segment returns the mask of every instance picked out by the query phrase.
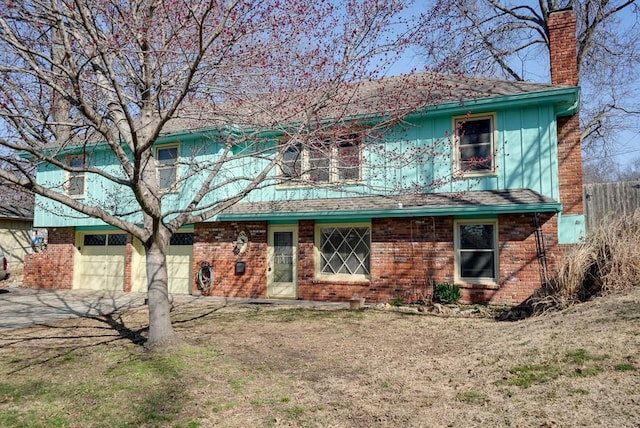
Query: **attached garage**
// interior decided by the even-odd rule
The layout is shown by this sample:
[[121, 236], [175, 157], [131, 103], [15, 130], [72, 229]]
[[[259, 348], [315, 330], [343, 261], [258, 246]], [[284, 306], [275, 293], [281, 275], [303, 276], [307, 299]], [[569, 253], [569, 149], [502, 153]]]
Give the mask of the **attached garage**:
[[76, 255], [74, 262], [73, 289], [81, 289], [119, 291], [124, 290], [125, 274], [125, 261], [127, 238], [127, 234], [118, 231], [110, 232], [95, 232], [80, 232], [76, 234]]
[[[170, 294], [191, 294], [192, 279], [193, 247], [193, 232], [181, 232], [173, 235], [170, 242], [167, 253], [168, 286]], [[134, 250], [132, 257], [132, 292], [147, 292], [146, 260], [144, 247], [139, 240], [134, 238], [133, 245]]]

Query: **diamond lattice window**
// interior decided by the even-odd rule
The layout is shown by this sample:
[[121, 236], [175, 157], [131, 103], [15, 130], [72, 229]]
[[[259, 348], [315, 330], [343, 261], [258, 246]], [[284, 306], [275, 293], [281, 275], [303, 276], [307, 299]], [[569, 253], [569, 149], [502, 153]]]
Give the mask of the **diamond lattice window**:
[[323, 227], [321, 230], [320, 243], [319, 247], [321, 260], [320, 265], [320, 271], [322, 275], [352, 275], [365, 276], [370, 274], [370, 227]]
[[193, 245], [194, 238], [194, 234], [192, 233], [176, 233], [170, 237], [170, 245], [175, 246], [186, 246]]

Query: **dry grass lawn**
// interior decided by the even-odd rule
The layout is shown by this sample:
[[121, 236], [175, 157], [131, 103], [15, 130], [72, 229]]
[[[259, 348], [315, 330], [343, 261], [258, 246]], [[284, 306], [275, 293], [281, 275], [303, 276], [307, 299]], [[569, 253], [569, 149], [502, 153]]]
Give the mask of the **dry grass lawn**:
[[260, 305], [224, 307], [198, 302], [174, 307], [175, 327], [186, 343], [172, 355], [151, 358], [136, 341], [144, 333], [145, 311], [138, 309], [106, 318], [71, 320], [50, 325], [0, 333], [0, 427], [101, 427], [105, 426], [192, 427], [258, 427], [262, 426], [357, 427], [387, 426], [442, 427], [484, 426], [542, 427], [593, 426], [638, 427], [640, 423], [640, 287], [629, 293], [601, 298], [560, 312], [516, 322], [497, 322], [488, 317], [439, 316], [406, 310], [342, 310], [289, 308]]

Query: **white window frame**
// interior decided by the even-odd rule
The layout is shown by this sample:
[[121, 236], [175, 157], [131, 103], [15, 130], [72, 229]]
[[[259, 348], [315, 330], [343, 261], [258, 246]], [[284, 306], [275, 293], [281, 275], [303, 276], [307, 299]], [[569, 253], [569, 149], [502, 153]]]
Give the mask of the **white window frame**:
[[[358, 223], [321, 223], [315, 225], [314, 245], [315, 261], [315, 279], [331, 281], [347, 281], [351, 282], [362, 281], [369, 281], [371, 276], [372, 252], [372, 243], [371, 238], [372, 232], [371, 223], [367, 222], [362, 222]], [[369, 232], [369, 239], [368, 246], [369, 252], [368, 256], [369, 260], [368, 270], [368, 274], [351, 274], [339, 273], [331, 274], [322, 272], [322, 258], [321, 245], [322, 231], [327, 228], [337, 229], [354, 228], [367, 228]]]
[[[469, 176], [478, 176], [495, 175], [497, 170], [497, 148], [498, 134], [496, 125], [497, 123], [497, 115], [494, 113], [477, 114], [462, 116], [457, 116], [453, 117], [454, 140], [454, 171], [456, 175]], [[464, 170], [461, 164], [461, 141], [458, 126], [462, 123], [487, 119], [490, 121], [491, 131], [490, 135], [491, 139], [490, 143], [491, 163], [491, 167], [485, 170]]]
[[[155, 147], [155, 153], [156, 175], [160, 191], [169, 193], [177, 191], [178, 186], [178, 182], [180, 174], [179, 162], [180, 156], [180, 144], [166, 144]], [[173, 149], [174, 147], [176, 150], [176, 159], [175, 163], [171, 164], [161, 164], [159, 158], [159, 151], [167, 149]], [[161, 181], [160, 176], [161, 170], [175, 168], [175, 179], [171, 186], [167, 187], [161, 187]]]
[[[499, 248], [498, 219], [463, 219], [454, 221], [454, 278], [456, 283], [466, 285], [472, 285], [477, 284], [497, 287], [499, 284], [499, 278], [500, 274], [499, 267]], [[461, 253], [465, 251], [473, 251], [462, 249], [460, 243], [460, 226], [464, 225], [489, 225], [493, 226], [493, 248], [490, 250], [473, 250], [476, 251], [489, 251], [493, 252], [494, 268], [494, 278], [484, 277], [463, 277], [461, 273]]]
[[[311, 166], [310, 152], [311, 148], [309, 144], [305, 144], [299, 143], [301, 148], [300, 153], [300, 161], [301, 177], [292, 177], [285, 175], [282, 166], [279, 167], [278, 174], [281, 179], [279, 184], [286, 186], [299, 186], [301, 181], [306, 185], [321, 186], [325, 185], [348, 184], [356, 184], [363, 181], [363, 141], [359, 141], [355, 146], [358, 150], [357, 156], [358, 160], [358, 177], [351, 179], [340, 179], [340, 173], [339, 158], [338, 154], [339, 144], [334, 144], [330, 141], [325, 141], [330, 151], [329, 160], [329, 173], [328, 180], [322, 180], [314, 181], [311, 177], [312, 172], [310, 168]], [[296, 147], [293, 143], [291, 147]]]
[[[65, 182], [64, 189], [67, 196], [74, 198], [81, 199], [85, 197], [86, 191], [86, 181], [87, 175], [85, 171], [79, 172], [65, 171]], [[81, 154], [82, 155], [71, 155], [67, 156], [65, 160], [67, 165], [72, 168], [72, 162], [77, 159], [81, 159], [83, 167], [86, 166], [86, 156]], [[80, 193], [76, 194], [71, 194], [70, 192], [72, 187], [71, 182], [72, 179], [77, 179], [82, 177], [82, 188]]]

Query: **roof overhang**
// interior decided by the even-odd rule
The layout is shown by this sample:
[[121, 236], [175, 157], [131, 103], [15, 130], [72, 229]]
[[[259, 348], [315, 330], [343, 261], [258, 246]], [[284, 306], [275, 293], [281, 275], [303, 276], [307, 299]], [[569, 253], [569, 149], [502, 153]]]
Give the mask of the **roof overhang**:
[[240, 203], [217, 215], [212, 221], [291, 221], [312, 219], [317, 220], [332, 220], [341, 221], [374, 218], [432, 216], [492, 216], [506, 214], [545, 212], [557, 213], [562, 211], [562, 204], [528, 189], [515, 189], [498, 191], [479, 191], [455, 193], [437, 193], [391, 196], [372, 196], [345, 198], [284, 201], [270, 202]]
[[560, 87], [542, 91], [532, 92], [501, 96], [496, 96], [474, 99], [467, 99], [459, 101], [428, 106], [421, 110], [415, 112], [408, 115], [408, 118], [415, 117], [421, 117], [428, 114], [431, 116], [438, 115], [450, 115], [472, 110], [477, 112], [480, 111], [499, 110], [515, 108], [525, 105], [529, 106], [539, 104], [553, 104], [556, 116], [571, 116], [577, 112], [580, 104], [580, 87], [567, 87]]

